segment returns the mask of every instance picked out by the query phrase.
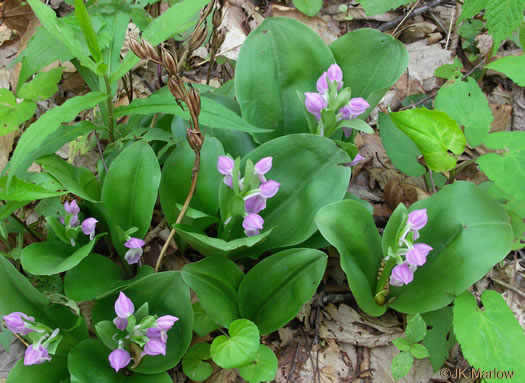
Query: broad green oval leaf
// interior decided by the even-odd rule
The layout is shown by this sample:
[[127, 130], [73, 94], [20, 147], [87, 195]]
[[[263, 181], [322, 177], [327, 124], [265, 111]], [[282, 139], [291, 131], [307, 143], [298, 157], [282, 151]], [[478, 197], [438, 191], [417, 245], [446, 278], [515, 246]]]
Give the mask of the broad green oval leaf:
[[58, 192], [54, 190], [50, 190], [46, 188], [20, 179], [16, 177], [12, 177], [11, 183], [7, 187], [8, 180], [8, 176], [2, 176], [0, 179], [0, 199], [8, 201], [31, 201], [66, 194], [66, 192]]
[[466, 137], [470, 146], [476, 146], [480, 145], [489, 132], [493, 120], [493, 116], [487, 100], [476, 81], [470, 76], [466, 82], [460, 80], [450, 83], [450, 82], [441, 87], [435, 99], [435, 109], [446, 113], [455, 120], [460, 126], [464, 126]]
[[58, 67], [45, 72], [39, 72], [32, 81], [23, 84], [17, 93], [17, 97], [30, 100], [44, 100], [55, 94], [58, 90], [57, 84], [61, 79], [64, 68], [62, 67]]
[[525, 202], [525, 132], [521, 131], [514, 131], [512, 132], [497, 132], [489, 135], [484, 141], [485, 146], [491, 149], [503, 151], [502, 155], [494, 153], [489, 153], [479, 157], [477, 161], [481, 169], [500, 189], [513, 196], [522, 202]]
[[91, 202], [96, 202], [100, 200], [101, 187], [100, 183], [93, 173], [89, 169], [81, 167], [76, 167], [70, 164], [56, 155], [49, 155], [38, 159], [37, 162], [44, 167], [44, 169], [60, 182], [64, 187], [69, 192]]
[[114, 337], [118, 333], [120, 333], [120, 331], [112, 321], [100, 321], [95, 326], [95, 330], [98, 338], [103, 342], [105, 346], [111, 350], [118, 348], [118, 344]]
[[267, 240], [267, 237], [272, 233], [273, 229], [268, 230], [256, 236], [244, 237], [228, 241], [223, 240], [219, 238], [213, 238], [206, 235], [205, 233], [198, 229], [187, 225], [178, 224], [173, 226], [176, 230], [176, 232], [183, 240], [187, 242], [196, 250], [203, 255], [209, 256], [214, 255], [228, 256], [234, 258], [239, 254], [250, 253], [254, 246]]
[[328, 205], [321, 209], [315, 219], [316, 224], [324, 238], [337, 249], [340, 255], [341, 266], [347, 277], [349, 286], [360, 308], [369, 315], [380, 316], [386, 311], [386, 307], [377, 305], [374, 298], [378, 272], [383, 256], [381, 248], [381, 239], [374, 223], [372, 216], [362, 204], [353, 200], [346, 200]]
[[494, 70], [503, 73], [520, 86], [525, 86], [525, 74], [523, 70], [525, 66], [525, 55], [518, 56], [508, 56], [504, 57], [492, 62], [485, 66], [486, 68]]
[[118, 373], [110, 366], [108, 357], [111, 351], [102, 342], [97, 339], [86, 339], [77, 345], [70, 353], [68, 359], [68, 366], [71, 377], [71, 383], [91, 383], [95, 382], [100, 383], [171, 383], [172, 381], [169, 375], [165, 372], [157, 374], [147, 375], [143, 375], [136, 373], [129, 375], [125, 374], [126, 368], [120, 370]]
[[216, 337], [213, 341], [210, 349], [210, 353], [213, 360], [217, 365], [225, 369], [242, 367], [253, 361], [259, 348], [260, 342], [260, 335], [257, 326], [251, 321], [244, 319], [238, 319], [231, 323], [229, 327], [229, 337], [223, 335]]
[[[124, 271], [116, 263], [105, 257], [97, 254], [91, 254], [76, 266], [67, 272], [64, 278], [64, 288], [66, 296], [76, 301], [88, 301], [104, 295], [153, 273], [153, 269], [149, 266], [143, 266], [138, 268], [136, 276], [130, 280], [125, 280]], [[93, 283], [93, 275], [97, 275], [97, 283]]]
[[323, 4], [323, 0], [293, 0], [293, 3], [297, 9], [298, 9], [303, 13], [311, 17], [316, 15], [321, 9]]
[[228, 327], [230, 323], [239, 317], [237, 290], [244, 274], [235, 263], [219, 255], [208, 257], [198, 262], [191, 263], [184, 266], [181, 271], [181, 275], [187, 285], [196, 293], [200, 303], [209, 318], [216, 322], [224, 327]]
[[327, 256], [323, 252], [313, 249], [292, 249], [283, 251], [264, 259], [251, 269], [241, 282], [239, 288], [239, 308], [242, 316], [251, 320], [256, 324], [263, 335], [270, 333], [280, 328], [293, 319], [303, 305], [311, 299], [319, 284], [326, 268]]
[[184, 374], [193, 381], [202, 381], [207, 379], [211, 374], [213, 369], [211, 365], [203, 361], [211, 358], [210, 351], [210, 343], [197, 343], [191, 347], [185, 355], [182, 361], [182, 366]]
[[449, 304], [458, 295], [485, 275], [492, 267], [509, 253], [513, 235], [508, 215], [499, 203], [472, 183], [464, 182], [457, 182], [444, 187], [434, 195], [413, 205], [410, 210], [427, 208], [428, 223], [420, 232], [419, 242], [429, 244], [434, 249], [428, 254], [426, 264], [415, 271], [413, 282], [403, 287], [390, 286], [391, 295], [396, 297], [389, 306], [398, 311], [408, 313], [422, 313], [439, 309]]
[[261, 344], [256, 354], [254, 361], [248, 365], [238, 369], [239, 375], [245, 380], [250, 383], [267, 382], [273, 381], [275, 378], [278, 365], [278, 360], [274, 352], [268, 346]]
[[[14, 175], [22, 176], [26, 170], [34, 160], [42, 155], [39, 151], [44, 141], [52, 134], [53, 134], [62, 123], [71, 121], [82, 111], [93, 107], [107, 98], [106, 94], [99, 92], [91, 92], [85, 95], [76, 97], [69, 99], [61, 105], [53, 108], [40, 117], [36, 122], [32, 124], [27, 128], [18, 142], [16, 148], [10, 161], [9, 183]], [[46, 8], [48, 8], [37, 0], [32, 1], [39, 4]], [[35, 157], [35, 153], [40, 154]]]
[[67, 367], [67, 357], [58, 355], [53, 355], [51, 361], [36, 365], [26, 366], [23, 363], [23, 358], [19, 360], [11, 370], [7, 378], [7, 383], [20, 383], [24, 382], [39, 383], [51, 383], [67, 381], [69, 374]]
[[455, 121], [442, 111], [432, 111], [425, 108], [418, 108], [389, 114], [392, 120], [398, 128], [404, 132], [417, 146], [423, 155], [429, 168], [435, 171], [446, 171], [455, 167], [456, 163], [456, 158], [448, 154], [448, 150], [457, 155], [463, 154], [466, 143], [466, 139], [463, 133]]
[[404, 5], [414, 2], [416, 0], [359, 0], [360, 5], [365, 9], [367, 15], [370, 16], [378, 14], [384, 13], [391, 10], [396, 9]]
[[[175, 101], [167, 86], [162, 88], [146, 98], [138, 99], [133, 100], [131, 104], [124, 106], [118, 107], [115, 112], [115, 118], [127, 115], [145, 114], [162, 113], [173, 114], [186, 120], [190, 120], [190, 115], [187, 109], [182, 110]], [[250, 124], [234, 112], [211, 98], [205, 97], [201, 97], [201, 112], [199, 116], [199, 121], [200, 125], [213, 127], [219, 129], [225, 129], [248, 132], [251, 133], [264, 132], [265, 130]]]
[[414, 177], [424, 175], [426, 171], [425, 167], [418, 162], [418, 157], [422, 155], [416, 144], [401, 130], [396, 127], [389, 115], [381, 112], [379, 114], [379, 126], [381, 139], [384, 147], [390, 159], [397, 169], [398, 169], [407, 175]]
[[425, 338], [427, 330], [425, 322], [419, 313], [408, 317], [407, 324], [405, 331], [405, 334], [408, 340], [414, 343], [420, 342]]
[[209, 318], [202, 307], [199, 302], [192, 303], [194, 323], [193, 330], [196, 333], [201, 336], [205, 336], [211, 332], [217, 330], [220, 326]]
[[393, 357], [392, 364], [391, 363], [392, 376], [394, 380], [398, 380], [402, 378], [408, 374], [412, 368], [414, 359], [412, 355], [408, 352], [403, 351]]
[[409, 351], [412, 345], [412, 343], [405, 338], [397, 338], [392, 340], [393, 345], [401, 351]]
[[133, 237], [143, 238], [148, 230], [150, 225], [154, 207], [157, 197], [161, 174], [160, 166], [154, 152], [148, 144], [142, 141], [138, 141], [122, 151], [112, 163], [104, 182], [101, 195], [101, 201], [106, 210], [106, 219], [109, 225], [113, 243], [119, 254], [123, 255], [126, 251], [121, 241], [117, 226], [124, 231], [136, 226], [138, 230]]
[[315, 90], [316, 82], [319, 77], [334, 61], [332, 54], [321, 38], [312, 30], [298, 21], [286, 18], [268, 18], [248, 36], [240, 50], [235, 73], [235, 92], [241, 108], [243, 118], [250, 123], [261, 128], [269, 129], [273, 132], [255, 135], [257, 141], [264, 142], [287, 134], [308, 132], [308, 126], [304, 116], [304, 104], [296, 94]]
[[43, 323], [52, 328], [69, 329], [74, 329], [70, 332], [60, 332], [64, 337], [62, 344], [59, 350], [61, 353], [67, 351], [66, 345], [73, 346], [80, 340], [87, 337], [87, 328], [84, 321], [79, 322], [77, 317], [73, 314], [69, 308], [59, 305], [51, 304], [49, 298], [44, 295], [39, 291], [20, 273], [11, 264], [5, 257], [0, 257], [0, 291], [2, 291], [2, 295], [0, 299], [0, 312], [4, 315], [14, 312], [23, 312], [30, 316], [33, 316], [37, 322]]
[[374, 29], [363, 28], [348, 33], [332, 43], [330, 48], [338, 65], [342, 68], [344, 85], [351, 88], [352, 97], [364, 97], [371, 106], [361, 118], [366, 117], [406, 69], [408, 65], [408, 52], [402, 43], [388, 34], [382, 33]]
[[[166, 356], [161, 355], [153, 356], [146, 355], [138, 367], [134, 371], [145, 374], [157, 374], [170, 369], [177, 365], [186, 351], [191, 341], [193, 324], [193, 314], [191, 305], [189, 289], [185, 284], [179, 272], [173, 271], [168, 271], [147, 276], [121, 289], [132, 301], [137, 309], [148, 302], [150, 315], [172, 315], [180, 318], [167, 333], [168, 337]], [[118, 291], [97, 301], [93, 309], [92, 316], [94, 324], [103, 321], [111, 321], [115, 318], [114, 304], [118, 296]]]
[[436, 311], [428, 312], [422, 315], [425, 322], [428, 327], [427, 333], [423, 341], [423, 343], [429, 353], [429, 358], [434, 371], [438, 371], [448, 357], [450, 349], [456, 344], [456, 339], [452, 330], [452, 307], [448, 306]]
[[480, 298], [484, 308], [479, 308], [475, 298], [468, 291], [456, 297], [454, 304], [454, 314], [453, 319], [454, 331], [465, 357], [473, 367], [486, 371], [511, 371], [515, 374], [509, 379], [490, 379], [491, 382], [501, 381], [506, 382], [519, 382], [525, 380], [525, 365], [523, 361], [523, 345], [525, 341], [525, 332], [518, 322], [502, 297], [495, 291], [485, 290]]
[[[162, 176], [160, 184], [159, 192], [162, 209], [169, 224], [174, 224], [180, 211], [176, 204], [184, 204], [190, 187], [195, 155], [187, 140], [175, 149], [165, 162], [162, 171]], [[217, 170], [217, 161], [219, 156], [224, 155], [224, 151], [220, 142], [216, 139], [212, 137], [206, 137], [201, 150], [200, 169], [198, 176], [196, 189], [189, 206], [211, 216], [216, 216], [219, 207], [218, 192], [218, 187], [223, 177]]]
[[96, 242], [97, 238], [78, 248], [74, 247], [61, 241], [57, 241], [37, 242], [25, 247], [22, 251], [21, 259], [23, 268], [32, 274], [37, 275], [50, 275], [60, 273], [68, 270], [76, 266], [85, 258], [89, 255]]
[[410, 354], [415, 358], [418, 359], [422, 359], [427, 358], [430, 356], [428, 351], [424, 345], [416, 343], [412, 346], [410, 350]]
[[343, 199], [346, 193], [351, 172], [351, 168], [339, 165], [350, 162], [350, 158], [347, 153], [338, 148], [333, 141], [324, 137], [308, 134], [297, 134], [278, 138], [262, 145], [247, 155], [243, 160], [242, 169], [248, 158], [254, 163], [263, 158], [269, 156], [273, 157], [273, 167], [266, 175], [267, 179], [275, 180], [280, 183], [279, 191], [275, 196], [267, 200], [267, 208], [259, 213], [263, 218], [265, 230], [275, 227], [274, 231], [256, 250], [260, 251], [299, 244], [313, 235], [316, 230], [314, 219], [319, 209], [328, 204]]

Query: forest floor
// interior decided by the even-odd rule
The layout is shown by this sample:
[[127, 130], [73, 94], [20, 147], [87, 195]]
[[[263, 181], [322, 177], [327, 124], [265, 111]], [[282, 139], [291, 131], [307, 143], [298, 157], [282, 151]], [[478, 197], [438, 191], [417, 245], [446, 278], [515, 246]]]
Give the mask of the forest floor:
[[[226, 38], [218, 54], [219, 64], [212, 74], [211, 85], [218, 86], [233, 77], [235, 60], [246, 36], [268, 17], [290, 17], [307, 24], [328, 44], [349, 31], [365, 27], [380, 29], [397, 37], [405, 44], [410, 56], [408, 69], [388, 92], [368, 120], [371, 125], [376, 126], [378, 109], [388, 107], [395, 111], [402, 107], [403, 100], [410, 95], [424, 95], [431, 101], [444, 80], [434, 76], [434, 72], [440, 65], [453, 63], [456, 57], [463, 62], [465, 74], [475, 68], [478, 62], [467, 59], [475, 53], [479, 60], [486, 57], [492, 45], [491, 37], [484, 32], [468, 40], [457, 33], [458, 6], [444, 2], [415, 17], [409, 14], [423, 6], [424, 2], [368, 18], [363, 9], [353, 1], [327, 0], [319, 14], [314, 17], [306, 16], [293, 7], [293, 3], [247, 0], [228, 0], [228, 10], [223, 22], [227, 30]], [[359, 310], [349, 290], [336, 253], [329, 252], [328, 268], [318, 293], [287, 326], [263, 339], [278, 354], [279, 366], [276, 382], [349, 382], [392, 382], [390, 361], [398, 351], [390, 342], [403, 334], [403, 317], [390, 312], [380, 318], [368, 317]], [[354, 168], [349, 191], [373, 205], [376, 224], [381, 229], [398, 203], [411, 204], [430, 195], [431, 191], [422, 177], [407, 177], [397, 170], [390, 161], [378, 134], [358, 136], [357, 145], [365, 159]], [[2, 7], [3, 22], [0, 26], [0, 88], [16, 88], [21, 64], [9, 66], [10, 62], [23, 50], [39, 23], [29, 7], [19, 0], [4, 0]], [[488, 70], [482, 85], [494, 116], [492, 131], [525, 130], [525, 90], [499, 75]], [[525, 328], [525, 253], [518, 251], [512, 253], [471, 289], [477, 295], [489, 288], [501, 293], [521, 325]], [[69, 98], [89, 91], [86, 85], [71, 63], [64, 63], [66, 70], [57, 96], [38, 103], [38, 116]], [[98, 156], [96, 149], [82, 141], [61, 148], [58, 154], [76, 165], [94, 169]], [[155, 65], [142, 63], [135, 67], [134, 98], [147, 97], [155, 87], [156, 76]], [[398, 382], [409, 383], [446, 382], [438, 372], [434, 372], [428, 360], [417, 360], [412, 371]], [[153, 263], [169, 233], [158, 212], [154, 217], [155, 237], [150, 237], [145, 260]], [[206, 83], [209, 49], [205, 46], [195, 51], [191, 60], [192, 70], [185, 75], [197, 83]], [[9, 353], [0, 354], [0, 383], [25, 349], [15, 341]], [[0, 137], [0, 169], [4, 168], [14, 148], [20, 132], [14, 132]], [[456, 345], [450, 352], [446, 366], [453, 369], [469, 367]], [[236, 382], [240, 379], [233, 371], [222, 371], [209, 378], [207, 382]], [[461, 178], [478, 183], [484, 181], [484, 175], [473, 165], [461, 173]], [[61, 16], [72, 10], [63, 0], [52, 0], [48, 3]], [[497, 57], [516, 54], [517, 47], [510, 43], [502, 45]], [[166, 264], [168, 268], [179, 269], [187, 260], [172, 255]], [[125, 105], [128, 101], [123, 88], [114, 104]], [[176, 371], [174, 382], [187, 381], [182, 372]], [[138, 30], [130, 23], [128, 36], [137, 36]], [[29, 225], [34, 217], [30, 211], [25, 211]], [[39, 171], [38, 166], [33, 165], [30, 170]], [[122, 53], [129, 49], [127, 41]], [[463, 378], [457, 382], [470, 382]]]

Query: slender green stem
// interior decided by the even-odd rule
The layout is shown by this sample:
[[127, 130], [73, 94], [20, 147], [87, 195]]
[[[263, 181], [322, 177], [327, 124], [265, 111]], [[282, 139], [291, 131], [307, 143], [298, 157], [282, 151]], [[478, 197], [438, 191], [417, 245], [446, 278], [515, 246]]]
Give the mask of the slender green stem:
[[104, 75], [104, 80], [106, 87], [107, 97], [108, 119], [108, 127], [110, 139], [110, 142], [114, 142], [115, 138], [114, 131], [114, 110], [113, 99], [111, 89], [111, 85], [109, 81], [108, 75]]
[[[487, 56], [485, 63], [488, 64], [489, 64], [492, 58], [494, 51], [496, 48], [495, 43], [496, 45], [496, 41], [494, 41], [490, 50]], [[481, 76], [480, 77], [478, 81], [478, 83], [480, 86], [481, 87], [484, 77], [488, 69], [485, 66], [482, 70]]]

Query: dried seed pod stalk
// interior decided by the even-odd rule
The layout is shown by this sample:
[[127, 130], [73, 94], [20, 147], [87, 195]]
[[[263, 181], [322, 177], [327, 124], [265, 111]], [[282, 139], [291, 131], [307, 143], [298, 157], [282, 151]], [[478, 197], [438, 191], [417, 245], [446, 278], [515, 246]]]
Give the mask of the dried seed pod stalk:
[[145, 40], [141, 40], [139, 43], [136, 39], [132, 38], [130, 41], [130, 47], [133, 52], [137, 56], [142, 59], [150, 60], [158, 64], [161, 64], [161, 60], [156, 50], [150, 43]]
[[179, 76], [175, 75], [171, 75], [168, 80], [168, 87], [170, 91], [174, 97], [177, 101], [185, 101], [186, 97], [186, 91], [182, 80]]
[[189, 98], [191, 105], [190, 107], [192, 108], [195, 115], [197, 118], [200, 114], [201, 108], [201, 100], [200, 96], [198, 92], [195, 88], [191, 87], [190, 90], [189, 94]]
[[163, 47], [161, 47], [161, 58], [162, 64], [166, 69], [170, 75], [176, 75], [178, 71], [178, 65], [176, 56], [171, 53], [170, 51]]

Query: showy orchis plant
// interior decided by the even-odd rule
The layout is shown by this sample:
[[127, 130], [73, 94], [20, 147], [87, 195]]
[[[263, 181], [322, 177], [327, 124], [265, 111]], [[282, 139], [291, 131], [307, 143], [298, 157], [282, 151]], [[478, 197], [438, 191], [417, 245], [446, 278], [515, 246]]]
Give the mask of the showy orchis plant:
[[345, 88], [341, 91], [343, 84], [343, 73], [341, 69], [337, 64], [333, 64], [320, 77], [317, 81], [316, 86], [318, 93], [309, 92], [305, 93], [305, 106], [308, 112], [314, 115], [317, 121], [317, 124], [314, 129], [310, 126], [311, 132], [322, 136], [331, 137], [337, 129], [342, 128], [346, 139], [352, 135], [351, 126], [348, 126], [347, 121], [356, 118], [365, 112], [370, 106], [366, 100], [360, 97], [351, 98], [351, 92], [350, 88]]
[[158, 317], [155, 315], [147, 315], [143, 316], [138, 312], [143, 311], [144, 306], [135, 312], [135, 308], [133, 302], [121, 291], [118, 298], [115, 302], [115, 312], [117, 316], [113, 321], [116, 328], [120, 330], [120, 333], [114, 334], [113, 339], [117, 344], [117, 349], [113, 350], [108, 357], [110, 365], [117, 372], [128, 365], [134, 359], [134, 367], [138, 366], [144, 355], [166, 355], [166, 344], [168, 337], [167, 333], [178, 319], [177, 317], [169, 315]]
[[35, 318], [27, 315], [21, 312], [14, 312], [8, 315], [2, 317], [6, 326], [10, 331], [19, 335], [32, 342], [27, 345], [24, 358], [24, 366], [40, 364], [51, 360], [50, 354], [53, 356], [62, 338], [58, 328], [54, 330], [43, 324], [35, 322]]
[[[276, 195], [281, 184], [273, 180], [267, 180], [265, 176], [272, 168], [272, 157], [265, 157], [258, 161], [255, 165], [249, 160], [247, 161], [243, 178], [240, 177], [240, 159], [235, 160], [226, 156], [219, 156], [217, 164], [217, 168], [220, 173], [224, 175], [223, 182], [234, 192], [232, 200], [230, 202], [230, 210], [224, 221], [224, 227], [231, 227], [232, 219], [242, 217], [243, 221], [242, 225], [246, 236], [253, 236], [258, 235], [263, 228], [264, 220], [258, 213], [266, 208], [266, 200]], [[226, 233], [230, 230], [225, 230]]]

